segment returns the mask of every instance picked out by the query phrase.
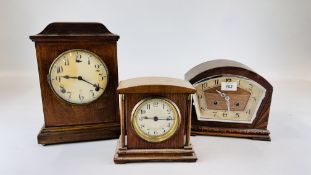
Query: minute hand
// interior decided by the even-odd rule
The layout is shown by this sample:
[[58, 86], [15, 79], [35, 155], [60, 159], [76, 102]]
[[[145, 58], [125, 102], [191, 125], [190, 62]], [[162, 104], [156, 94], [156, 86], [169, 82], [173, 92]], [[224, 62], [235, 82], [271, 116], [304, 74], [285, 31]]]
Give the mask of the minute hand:
[[224, 93], [220, 91], [216, 90], [218, 94], [219, 92], [220, 96], [224, 98], [225, 99], [228, 111], [230, 112], [230, 97]]
[[69, 78], [73, 79], [77, 79], [81, 81], [83, 81], [95, 87], [95, 90], [98, 91], [100, 89], [104, 89], [102, 88], [98, 85], [92, 83], [82, 78], [82, 76], [77, 76], [77, 77], [65, 75], [66, 76], [61, 76], [66, 79], [71, 79]]
[[102, 88], [98, 85], [92, 83], [82, 78], [82, 76], [78, 76], [77, 78], [79, 78], [77, 79], [85, 82], [95, 87], [95, 90], [98, 91], [100, 89], [104, 89]]

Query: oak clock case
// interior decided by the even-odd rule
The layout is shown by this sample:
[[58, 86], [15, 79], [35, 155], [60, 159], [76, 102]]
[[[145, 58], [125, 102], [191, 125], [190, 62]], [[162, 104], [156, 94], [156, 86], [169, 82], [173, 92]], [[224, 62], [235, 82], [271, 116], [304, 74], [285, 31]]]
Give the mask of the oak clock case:
[[35, 42], [43, 108], [44, 118], [44, 125], [38, 135], [38, 143], [45, 145], [50, 144], [116, 138], [120, 135], [119, 127], [118, 98], [116, 91], [118, 83], [117, 52], [117, 43], [119, 36], [111, 33], [103, 24], [97, 23], [50, 23], [41, 33], [29, 37]]
[[213, 60], [201, 64], [193, 68], [185, 75], [185, 79], [190, 81], [197, 91], [193, 97], [194, 105], [192, 123], [192, 135], [207, 135], [224, 136], [239, 137], [271, 141], [270, 133], [267, 129], [272, 93], [273, 89], [269, 82], [246, 66], [238, 62], [230, 60]]
[[117, 91], [120, 97], [120, 107], [121, 133], [114, 158], [114, 162], [118, 164], [131, 162], [154, 161], [177, 161], [192, 162], [197, 160], [195, 153], [190, 142], [191, 120], [191, 95], [196, 91], [189, 82], [177, 79], [162, 77], [142, 77], [121, 81], [118, 87]]

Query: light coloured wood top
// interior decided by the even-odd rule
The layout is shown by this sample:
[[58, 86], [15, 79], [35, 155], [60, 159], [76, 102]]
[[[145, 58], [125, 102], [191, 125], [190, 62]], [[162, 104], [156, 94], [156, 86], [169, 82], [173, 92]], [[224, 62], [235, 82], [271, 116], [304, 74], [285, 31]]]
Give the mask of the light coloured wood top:
[[180, 79], [164, 77], [138, 77], [140, 78], [135, 78], [121, 81], [117, 89], [117, 92], [121, 94], [130, 93], [182, 93], [191, 94], [196, 92], [196, 91], [192, 85], [187, 81]]
[[217, 59], [215, 60], [207, 61], [198, 65], [194, 67], [185, 74], [185, 79], [187, 80], [191, 80], [191, 79], [205, 71], [216, 68], [223, 67], [239, 67], [248, 70], [252, 71], [252, 69], [241, 63], [233, 60], [223, 59]]

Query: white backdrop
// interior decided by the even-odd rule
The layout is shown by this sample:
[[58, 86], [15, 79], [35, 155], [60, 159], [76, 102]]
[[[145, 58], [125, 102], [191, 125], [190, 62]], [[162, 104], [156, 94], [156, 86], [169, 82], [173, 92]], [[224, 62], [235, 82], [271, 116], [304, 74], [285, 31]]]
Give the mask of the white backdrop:
[[[311, 0], [305, 0], [148, 0], [49, 0], [0, 0], [0, 152], [0, 175], [42, 174], [49, 175], [62, 174], [75, 175], [98, 174], [177, 174], [181, 175], [200, 174], [217, 175], [221, 174], [258, 175], [269, 174], [274, 175], [311, 174], [310, 162], [311, 128], [310, 108], [311, 86]], [[34, 44], [29, 40], [29, 35], [38, 34], [48, 23], [66, 21], [102, 22], [112, 32], [121, 36], [118, 44], [119, 80], [140, 76], [158, 75], [182, 78], [190, 68], [206, 60], [217, 58], [234, 59], [247, 65], [270, 81], [274, 87], [269, 124], [268, 128], [271, 132], [272, 142], [266, 142], [241, 139], [196, 136], [191, 138], [199, 161], [193, 164], [181, 163], [156, 163], [115, 165], [112, 160], [116, 144], [116, 140], [42, 146], [37, 144], [36, 136], [43, 124], [43, 116]]]
[[288, 78], [311, 79], [310, 73], [311, 59], [311, 1], [307, 0], [198, 0], [191, 1], [181, 0], [159, 0], [155, 1], [145, 0], [122, 1], [118, 0], [111, 1], [103, 0], [29, 0], [25, 1], [11, 0], [1, 0], [0, 7], [0, 19], [1, 23], [0, 32], [0, 51], [1, 55], [0, 70], [0, 75], [25, 74], [37, 74], [34, 45], [27, 36], [39, 33], [48, 23], [66, 21], [91, 21], [104, 23], [110, 31], [117, 34], [121, 37], [118, 43], [119, 69], [120, 79], [146, 75], [157, 75], [183, 78], [184, 73], [194, 66], [204, 61], [215, 58], [228, 58], [240, 61], [254, 69], [259, 73], [268, 78]]

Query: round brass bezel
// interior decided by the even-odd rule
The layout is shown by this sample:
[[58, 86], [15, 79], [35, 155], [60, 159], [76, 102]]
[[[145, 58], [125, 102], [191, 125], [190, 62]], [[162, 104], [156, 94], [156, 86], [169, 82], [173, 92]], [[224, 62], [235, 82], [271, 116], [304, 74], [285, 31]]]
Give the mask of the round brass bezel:
[[[131, 120], [132, 126], [135, 131], [136, 134], [141, 138], [149, 142], [156, 143], [158, 143], [166, 140], [173, 136], [176, 132], [180, 125], [181, 119], [181, 117], [179, 109], [175, 103], [171, 100], [163, 97], [148, 97], [150, 98], [146, 98], [138, 102], [133, 109], [131, 115]], [[173, 112], [175, 117], [175, 121], [171, 129], [164, 134], [157, 136], [152, 136], [145, 133], [137, 126], [136, 119], [139, 106], [146, 102], [150, 100], [155, 100], [153, 99], [158, 99], [162, 101], [167, 104], [171, 108]]]

